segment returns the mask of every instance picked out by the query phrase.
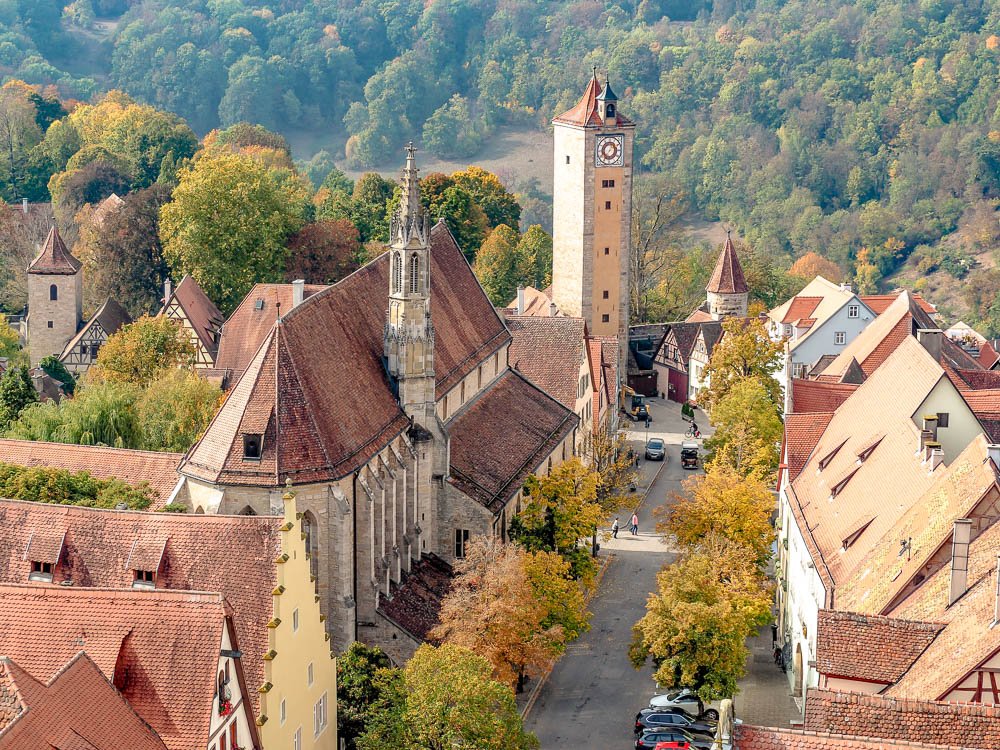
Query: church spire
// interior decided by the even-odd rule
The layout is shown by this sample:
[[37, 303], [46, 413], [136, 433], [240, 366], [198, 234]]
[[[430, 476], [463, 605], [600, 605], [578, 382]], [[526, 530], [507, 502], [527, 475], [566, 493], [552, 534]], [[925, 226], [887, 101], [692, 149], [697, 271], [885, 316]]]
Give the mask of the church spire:
[[400, 204], [392, 218], [390, 230], [390, 241], [394, 247], [402, 248], [420, 245], [425, 246], [429, 244], [429, 220], [420, 203], [418, 172], [415, 162], [416, 148], [411, 141], [406, 148], [407, 155], [405, 165], [402, 172]]

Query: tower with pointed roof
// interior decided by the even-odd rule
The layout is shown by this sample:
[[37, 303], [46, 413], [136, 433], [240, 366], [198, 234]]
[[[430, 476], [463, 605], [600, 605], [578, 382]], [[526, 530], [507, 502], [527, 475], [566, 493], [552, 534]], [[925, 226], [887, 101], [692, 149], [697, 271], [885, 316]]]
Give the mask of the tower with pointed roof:
[[415, 148], [411, 143], [407, 148], [407, 157], [401, 180], [402, 192], [400, 204], [390, 223], [388, 308], [384, 337], [384, 350], [387, 369], [397, 390], [399, 401], [407, 415], [424, 425], [435, 413], [434, 331], [431, 319], [429, 250], [430, 246], [430, 221], [420, 204], [417, 171], [415, 164]]
[[706, 288], [708, 312], [714, 320], [721, 320], [728, 317], [746, 317], [748, 309], [749, 291], [740, 262], [731, 239], [727, 234], [727, 239]]
[[76, 334], [81, 323], [82, 311], [82, 264], [67, 249], [54, 224], [39, 255], [32, 260], [27, 269], [28, 304], [27, 339], [31, 365], [36, 366], [45, 356], [61, 354], [67, 344]]
[[554, 119], [553, 274], [552, 300], [564, 314], [585, 318], [591, 333], [598, 336], [618, 336], [623, 354], [627, 340], [629, 297], [629, 261], [634, 124], [621, 114], [617, 97], [607, 81], [601, 86], [596, 70], [577, 105]]

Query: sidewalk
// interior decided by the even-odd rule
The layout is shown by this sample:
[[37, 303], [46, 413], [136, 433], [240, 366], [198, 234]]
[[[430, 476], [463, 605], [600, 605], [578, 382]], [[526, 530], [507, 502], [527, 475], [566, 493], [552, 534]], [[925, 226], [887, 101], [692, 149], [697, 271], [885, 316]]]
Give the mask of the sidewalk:
[[774, 662], [770, 626], [764, 626], [755, 638], [748, 639], [747, 645], [750, 650], [746, 674], [738, 683], [739, 692], [734, 700], [735, 715], [748, 724], [771, 727], [790, 727], [792, 721], [801, 721], [801, 714], [792, 697], [787, 676]]

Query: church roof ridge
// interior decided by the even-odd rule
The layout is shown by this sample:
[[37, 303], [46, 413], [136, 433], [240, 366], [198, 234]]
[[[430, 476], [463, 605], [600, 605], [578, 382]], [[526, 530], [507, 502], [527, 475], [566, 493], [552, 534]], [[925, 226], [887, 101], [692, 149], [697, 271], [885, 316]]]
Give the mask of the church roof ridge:
[[34, 258], [27, 268], [27, 273], [42, 274], [74, 275], [81, 269], [82, 263], [71, 254], [61, 237], [55, 224], [53, 224], [46, 239], [42, 249], [38, 256]]

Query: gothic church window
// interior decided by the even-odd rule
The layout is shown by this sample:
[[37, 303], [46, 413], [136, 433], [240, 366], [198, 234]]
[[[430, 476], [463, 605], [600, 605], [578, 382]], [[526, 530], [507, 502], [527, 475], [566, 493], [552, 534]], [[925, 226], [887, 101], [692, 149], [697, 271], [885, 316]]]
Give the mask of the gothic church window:
[[411, 255], [410, 262], [410, 270], [409, 289], [410, 293], [417, 293], [419, 290], [419, 277], [420, 269], [419, 256], [415, 253]]
[[51, 284], [49, 291], [50, 297], [50, 301], [58, 301], [58, 288], [56, 284]]
[[393, 272], [392, 290], [395, 294], [401, 291], [402, 283], [402, 271], [400, 254], [398, 252], [393, 254], [392, 258]]

